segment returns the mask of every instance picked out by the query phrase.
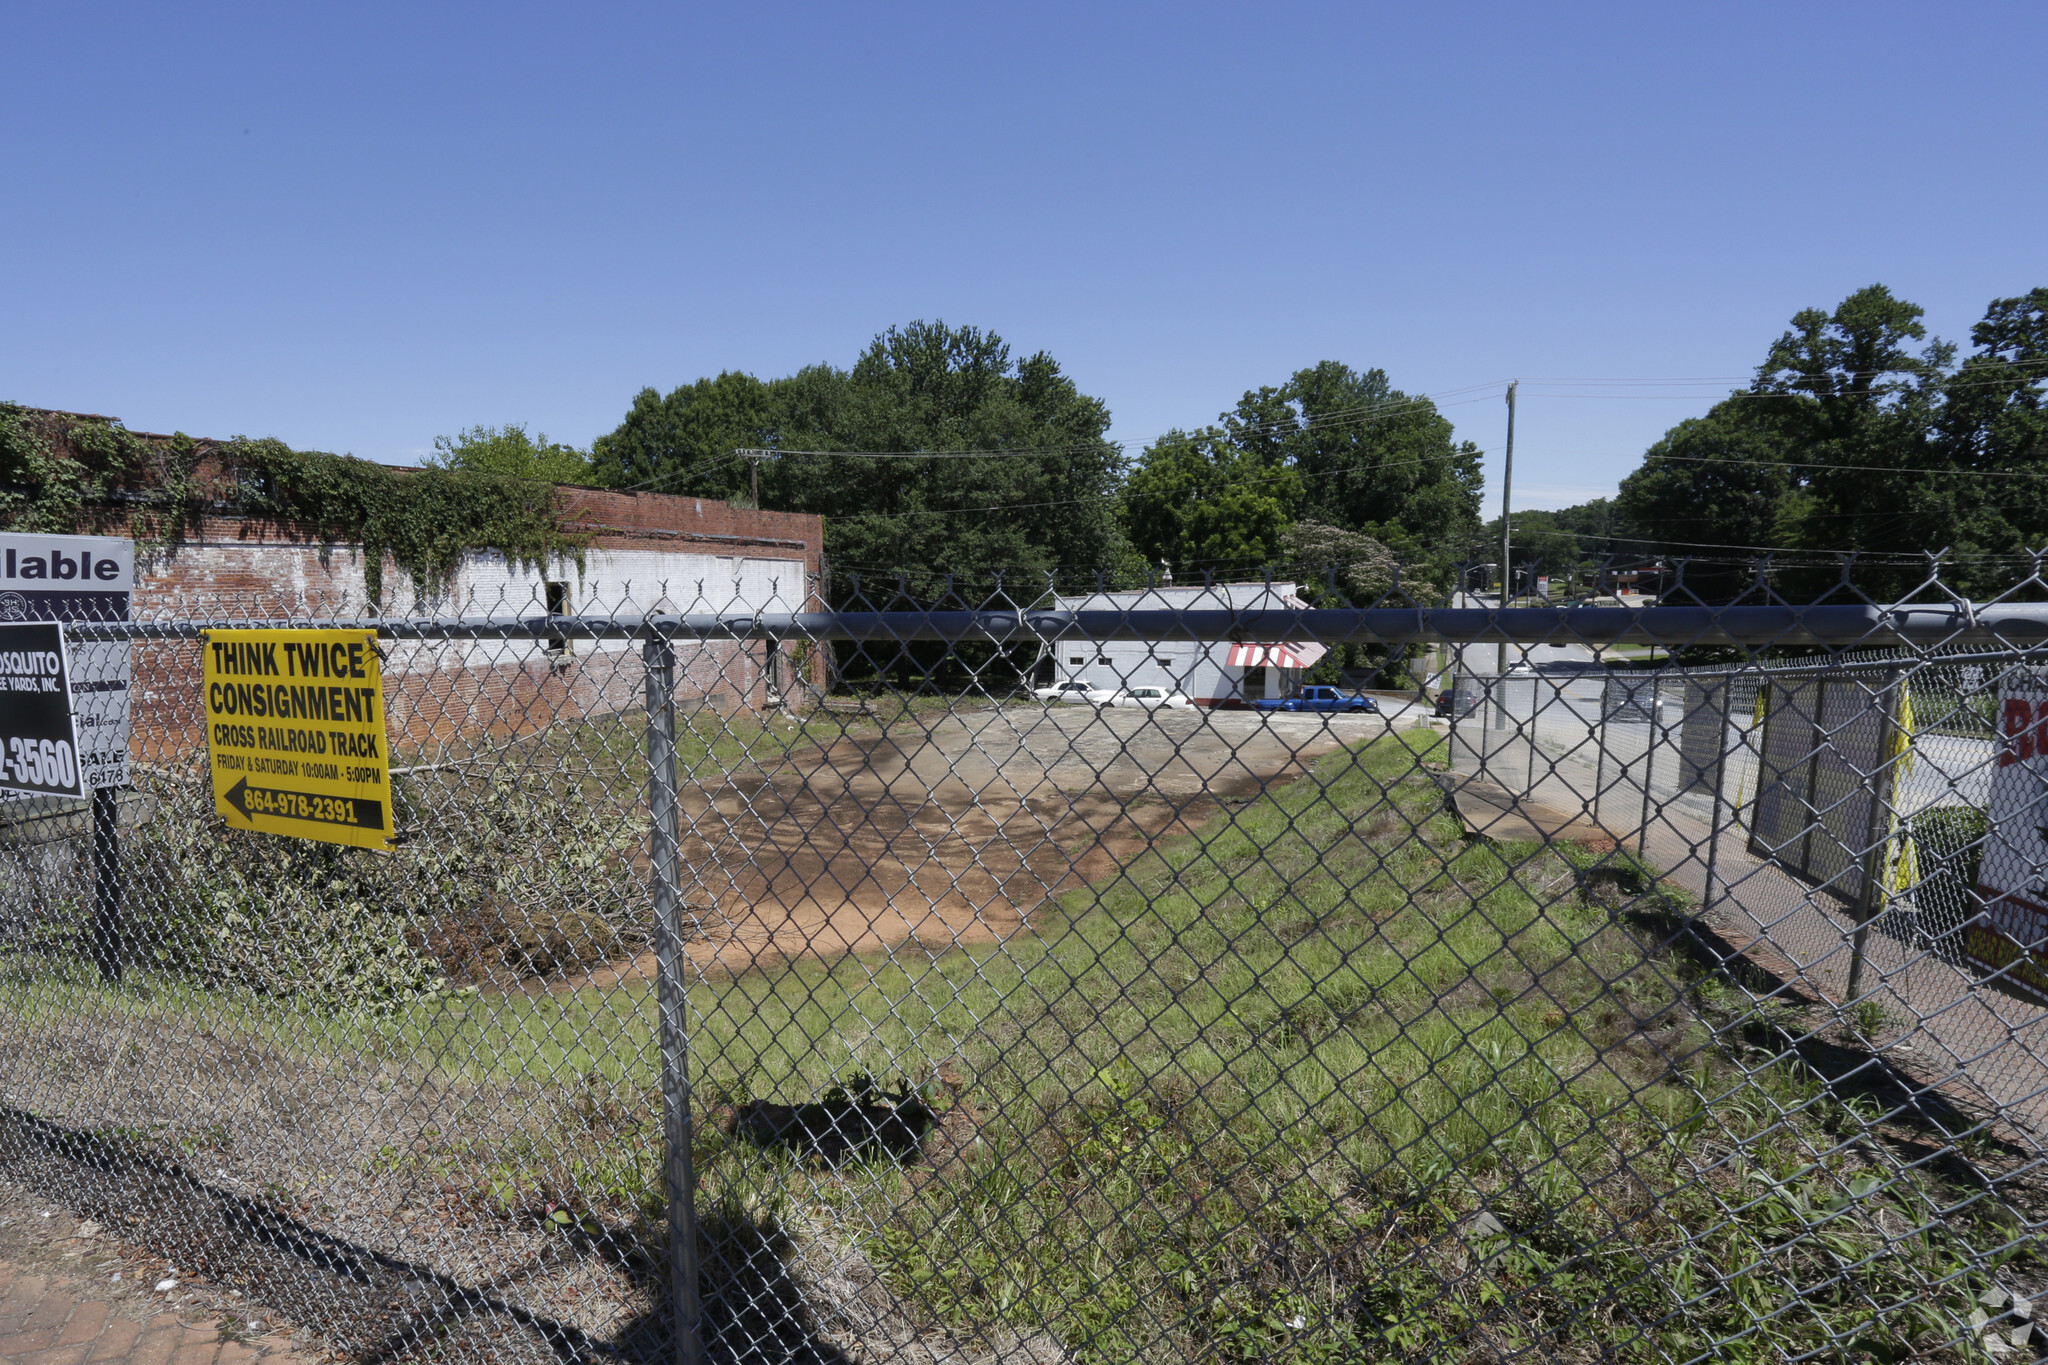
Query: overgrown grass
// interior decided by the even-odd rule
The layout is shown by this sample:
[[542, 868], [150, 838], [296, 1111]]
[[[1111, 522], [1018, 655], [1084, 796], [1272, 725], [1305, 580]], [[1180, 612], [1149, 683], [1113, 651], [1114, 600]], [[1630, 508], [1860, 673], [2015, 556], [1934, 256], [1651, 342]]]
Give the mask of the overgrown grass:
[[695, 1041], [708, 1087], [729, 1097], [806, 1098], [852, 1074], [923, 1076], [923, 1059], [944, 1059], [979, 1147], [936, 1171], [804, 1168], [797, 1160], [709, 1150], [711, 1181], [837, 1205], [909, 1298], [957, 1332], [1045, 1324], [1088, 1360], [1438, 1358], [1536, 1348], [1549, 1354], [1775, 1360], [1831, 1345], [1933, 1348], [1967, 1312], [1971, 1271], [2010, 1241], [1991, 1202], [1943, 1189], [1857, 1137], [1867, 1125], [1798, 1065], [1739, 1066], [1743, 1021], [1765, 1024], [1741, 992], [1661, 950], [1679, 907], [1662, 894], [1638, 895], [1624, 915], [1582, 887], [1644, 885], [1640, 870], [1537, 848], [1465, 842], [1409, 743], [1393, 739], [1325, 759], [1313, 776], [1133, 865], [1111, 885], [1069, 895], [1037, 939], [919, 962], [808, 964], [711, 988], [696, 999]]
[[[1635, 866], [1557, 849], [1466, 841], [1425, 771], [1434, 738], [1411, 734], [1329, 754], [1307, 779], [1243, 805], [1061, 902], [1032, 935], [995, 947], [806, 963], [692, 987], [690, 1016], [704, 1199], [833, 1213], [919, 1316], [965, 1339], [1045, 1329], [1085, 1361], [1558, 1358], [1562, 1359], [1943, 1358], [1989, 1269], [2016, 1255], [2039, 1267], [1995, 1196], [1893, 1153], [1888, 1133], [1801, 1065], [1785, 1041], [1806, 1028], [1666, 949], [1682, 910]], [[202, 1007], [216, 1026], [280, 1047], [435, 1066], [475, 1091], [532, 1096], [517, 1132], [448, 1133], [375, 1158], [468, 1185], [501, 1214], [653, 1229], [661, 1210], [651, 988], [412, 1001], [386, 1017], [284, 1014], [273, 1001], [168, 988], [108, 993], [78, 982], [99, 1007], [172, 1015]], [[925, 1163], [827, 1163], [725, 1137], [716, 1119], [750, 1099], [801, 1103], [873, 1075], [952, 1097]]]

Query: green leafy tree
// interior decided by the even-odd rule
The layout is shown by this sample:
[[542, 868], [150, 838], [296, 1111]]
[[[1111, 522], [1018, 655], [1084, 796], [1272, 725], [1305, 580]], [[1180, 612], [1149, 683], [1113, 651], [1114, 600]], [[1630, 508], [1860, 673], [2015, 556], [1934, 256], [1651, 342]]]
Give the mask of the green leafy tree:
[[550, 441], [544, 433], [529, 434], [523, 424], [508, 424], [502, 427], [474, 426], [453, 437], [440, 436], [435, 439], [435, 453], [424, 462], [426, 466], [461, 471], [477, 475], [530, 480], [552, 484], [588, 484], [593, 477], [589, 455], [575, 447]]
[[[1603, 497], [1561, 509], [1515, 512], [1512, 556], [1518, 583], [1525, 591], [1532, 577], [1549, 577], [1554, 589], [1576, 595], [1595, 587], [1602, 567], [1620, 559], [1640, 560], [1646, 553], [1645, 547], [1624, 536], [1617, 524], [1613, 501]], [[1474, 547], [1474, 560], [1490, 560], [1500, 541], [1500, 521], [1496, 517], [1487, 524]]]
[[[935, 322], [914, 322], [879, 335], [844, 376], [809, 370], [782, 384], [778, 394], [789, 417], [777, 446], [788, 451], [763, 467], [763, 496], [769, 505], [826, 514], [836, 584], [865, 573], [864, 597], [901, 577], [920, 601], [944, 592], [948, 577], [979, 595], [1001, 575], [1013, 593], [1044, 582], [1047, 575], [1093, 570], [1129, 558], [1115, 515], [1115, 496], [1124, 462], [1106, 438], [1110, 412], [1101, 400], [1085, 395], [1046, 352], [1015, 360], [1007, 343], [993, 332]], [[857, 459], [864, 451], [892, 458]]]
[[1105, 437], [1110, 415], [1101, 400], [1085, 395], [1045, 352], [1015, 360], [1006, 341], [991, 331], [919, 321], [879, 334], [848, 371], [821, 364], [766, 382], [736, 371], [680, 387], [666, 395], [643, 389], [618, 428], [593, 443], [596, 472], [605, 483], [745, 501], [752, 472], [734, 449], [769, 450], [758, 469], [763, 506], [824, 515], [834, 601], [850, 601], [858, 574], [862, 599], [895, 598], [899, 578], [912, 601], [937, 601], [952, 580], [961, 594], [987, 594], [1000, 576], [1012, 592], [1034, 599], [1062, 570], [1129, 560], [1113, 507], [1123, 461]]
[[1623, 542], [1617, 539], [1623, 533], [1613, 499], [1598, 497], [1583, 503], [1557, 510], [1552, 514], [1555, 527], [1560, 534], [1569, 536], [1583, 557], [1582, 562], [1595, 562], [1619, 551]]
[[[1927, 481], [1931, 430], [1954, 347], [1937, 339], [1915, 349], [1908, 344], [1926, 341], [1921, 308], [1874, 284], [1851, 295], [1830, 314], [1812, 308], [1798, 313], [1760, 367], [1748, 401], [1773, 403], [1799, 464], [1799, 497], [1786, 500], [1782, 530], [1794, 542], [1811, 548], [1890, 552], [1903, 545], [1928, 545], [1946, 539]], [[1813, 572], [1807, 591], [1824, 590], [1826, 574]]]
[[1959, 590], [1983, 597], [2003, 591], [2014, 579], [2011, 561], [2048, 545], [2048, 487], [2041, 478], [2011, 477], [2012, 473], [2048, 475], [2048, 288], [2037, 288], [2023, 296], [1994, 300], [1971, 334], [1976, 351], [1944, 381], [1942, 409], [1934, 425], [1931, 447], [1952, 474], [1933, 480], [1922, 501], [1937, 501], [1946, 522], [1943, 544], [1954, 552], [1953, 567], [1944, 567], [1944, 579]]
[[1299, 474], [1286, 464], [1271, 463], [1231, 439], [1225, 431], [1212, 427], [1192, 434], [1174, 430], [1147, 447], [1124, 489], [1125, 514], [1131, 541], [1148, 565], [1168, 564], [1181, 582], [1198, 581], [1208, 572], [1227, 579], [1273, 564], [1284, 552], [1284, 541], [1302, 493]]
[[1738, 394], [1716, 405], [1705, 416], [1681, 422], [1649, 449], [1641, 466], [1624, 480], [1614, 504], [1616, 518], [1656, 543], [1631, 547], [1684, 562], [1684, 590], [1707, 601], [1731, 601], [1749, 587], [1754, 577], [1744, 561], [1754, 551], [1742, 548], [1782, 545], [1794, 513], [1788, 499], [1799, 483], [1798, 470], [1787, 464], [1795, 448], [1795, 425], [1786, 420], [1785, 403]]
[[[1864, 555], [1852, 577], [1857, 589], [1876, 598], [1902, 598], [1925, 586], [1930, 570], [1915, 552], [1949, 551], [1939, 575], [1947, 588], [1981, 596], [2001, 591], [2017, 578], [2024, 554], [2048, 543], [2048, 515], [2035, 474], [2047, 475], [2048, 289], [1994, 301], [1972, 333], [1975, 350], [1958, 366], [1955, 346], [1926, 336], [1921, 308], [1875, 285], [1850, 295], [1834, 311], [1804, 310], [1770, 349], [1753, 385], [1667, 433], [1623, 485], [1614, 512], [1624, 527], [1677, 557], [1694, 556], [1685, 585], [1708, 600], [1727, 600], [1756, 586], [1752, 569], [1741, 561], [1756, 546]], [[1776, 573], [1775, 588], [1797, 598], [1837, 591], [1842, 569], [1810, 555]]]
[[1299, 516], [1375, 536], [1405, 554], [1421, 551], [1446, 560], [1454, 558], [1477, 524], [1482, 477], [1478, 447], [1454, 439], [1453, 428], [1429, 400], [1396, 390], [1383, 370], [1355, 371], [1338, 361], [1325, 361], [1296, 373], [1283, 385], [1248, 391], [1224, 421], [1231, 440], [1265, 467], [1285, 465], [1300, 475]]
[[[1567, 581], [1584, 581], [1594, 558], [1584, 552], [1575, 536], [1560, 526], [1557, 511], [1532, 509], [1513, 513], [1512, 555], [1518, 592], [1527, 592], [1531, 576], [1549, 576], [1561, 584]], [[1500, 520], [1497, 516], [1481, 527], [1468, 554], [1472, 562], [1491, 562], [1497, 558], [1500, 541]], [[1475, 587], [1479, 579], [1475, 573], [1472, 580]]]
[[735, 370], [680, 386], [664, 396], [651, 387], [640, 390], [620, 426], [592, 442], [594, 476], [609, 487], [640, 487], [687, 496], [735, 499], [750, 491], [748, 464], [733, 451], [773, 445], [786, 417], [774, 385]]
[[[1371, 536], [1314, 521], [1301, 521], [1288, 528], [1280, 537], [1277, 575], [1296, 582], [1298, 595], [1312, 606], [1382, 606], [1435, 605], [1441, 601], [1441, 588], [1414, 565], [1405, 565], [1392, 547]], [[1397, 650], [1381, 645], [1346, 643], [1333, 646], [1303, 680], [1316, 683], [1337, 683], [1346, 669], [1375, 673], [1383, 685], [1394, 685], [1408, 676], [1407, 663], [1421, 654], [1419, 645]]]
[[1405, 563], [1393, 548], [1372, 536], [1305, 519], [1292, 525], [1280, 536], [1277, 570], [1298, 583], [1301, 597], [1315, 605], [1437, 605], [1442, 585], [1423, 568]]

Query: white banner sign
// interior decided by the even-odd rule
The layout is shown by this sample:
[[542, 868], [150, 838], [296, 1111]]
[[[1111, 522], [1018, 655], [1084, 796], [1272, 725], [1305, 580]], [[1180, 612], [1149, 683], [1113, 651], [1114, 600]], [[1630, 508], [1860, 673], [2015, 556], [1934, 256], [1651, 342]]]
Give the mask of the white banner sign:
[[[124, 621], [129, 619], [134, 580], [134, 548], [131, 540], [108, 537], [0, 533], [0, 623], [51, 621]], [[124, 786], [129, 782], [131, 647], [128, 643], [76, 642], [70, 648], [72, 706], [78, 746], [78, 763], [87, 789]]]
[[1989, 830], [1982, 853], [1977, 888], [1986, 908], [1964, 928], [1963, 954], [1975, 967], [1997, 975], [1999, 982], [2048, 999], [2048, 858], [2048, 756], [2048, 679], [2016, 670], [2005, 679], [1999, 690], [1997, 755], [1990, 786]]

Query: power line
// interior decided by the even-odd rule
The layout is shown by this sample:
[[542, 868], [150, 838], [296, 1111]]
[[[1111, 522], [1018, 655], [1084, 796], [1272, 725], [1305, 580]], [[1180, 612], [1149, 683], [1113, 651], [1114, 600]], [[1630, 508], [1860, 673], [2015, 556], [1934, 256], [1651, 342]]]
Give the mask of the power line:
[[1121, 443], [1101, 441], [1085, 447], [1080, 445], [1013, 449], [868, 452], [858, 451], [770, 448], [739, 448], [732, 452], [732, 457], [750, 460], [783, 457], [827, 457], [878, 460], [914, 459], [985, 459], [1038, 458], [1067, 453], [1101, 453], [1122, 450]]
[[1963, 467], [1929, 467], [1845, 464], [1801, 461], [1780, 461], [1711, 456], [1690, 456], [1659, 452], [1644, 454], [1645, 468], [1654, 462], [1664, 460], [1774, 468], [1793, 468], [1848, 472], [1966, 475], [1970, 476], [2037, 479], [2048, 478], [2048, 471], [2006, 470], [1982, 470]]
[[[1845, 556], [1868, 562], [1922, 562], [1925, 556], [1819, 547], [1760, 546], [1721, 542], [1692, 542], [1662, 538], [1632, 537], [1613, 533], [1582, 531], [1559, 527], [1543, 528], [1527, 525], [1518, 528], [1522, 533], [1536, 535], [1551, 534], [1583, 539], [1660, 547], [1665, 546], [1742, 551], [1749, 554], [1777, 557], [1791, 555], [1839, 559]], [[1944, 555], [1944, 562], [1964, 561], [2030, 562], [2037, 556], [2027, 551], [1970, 555]], [[1811, 519], [1885, 515], [1877, 512], [1818, 514]], [[1889, 519], [1895, 520], [1914, 515], [1911, 511], [1893, 513]]]
[[[1973, 372], [1967, 367], [1956, 371], [1948, 379], [1932, 379], [1921, 384], [1917, 391], [1933, 394], [1944, 394], [1960, 390], [2009, 387], [2013, 378], [1961, 381], [1953, 376]], [[1818, 401], [1818, 396], [1809, 390], [1788, 388], [1760, 389], [1753, 386], [1757, 380], [1750, 378], [1748, 387], [1739, 387], [1725, 392], [1724, 399], [1773, 399]], [[1691, 392], [1670, 394], [1541, 392], [1535, 396], [1553, 398], [1629, 399], [1660, 401], [1693, 401], [1707, 395]], [[2048, 362], [2001, 362], [2008, 369], [2031, 370]], [[1654, 382], [1714, 384], [1742, 382], [1732, 379], [1691, 381], [1675, 380]], [[2048, 373], [2018, 376], [2031, 385], [2048, 379]], [[1633, 381], [1548, 381], [1584, 383], [1628, 383]], [[1545, 381], [1525, 381], [1533, 384]]]
[[[1741, 375], [1644, 377], [1640, 376], [1603, 376], [1583, 377], [1561, 376], [1525, 378], [1522, 382], [1531, 384], [1619, 385], [1642, 384], [1715, 384], [1729, 383], [1754, 385], [1760, 374], [1782, 374], [1790, 372], [1783, 369], [1765, 371], [1760, 368]], [[1973, 368], [2000, 367], [2020, 370], [2041, 369], [2048, 372], [2048, 358], [2037, 360], [2002, 360], [1984, 353], [1976, 353], [1966, 358], [1951, 374], [1962, 374]], [[1873, 370], [1844, 372], [1851, 379], [1898, 372]]]

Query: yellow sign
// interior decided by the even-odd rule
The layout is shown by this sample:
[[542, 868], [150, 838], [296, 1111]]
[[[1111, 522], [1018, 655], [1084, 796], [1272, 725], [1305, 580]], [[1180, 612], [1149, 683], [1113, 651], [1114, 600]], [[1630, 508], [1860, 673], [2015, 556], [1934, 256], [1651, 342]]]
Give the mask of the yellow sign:
[[203, 699], [216, 810], [231, 827], [383, 850], [394, 847], [381, 667], [372, 630], [250, 629], [206, 631]]

